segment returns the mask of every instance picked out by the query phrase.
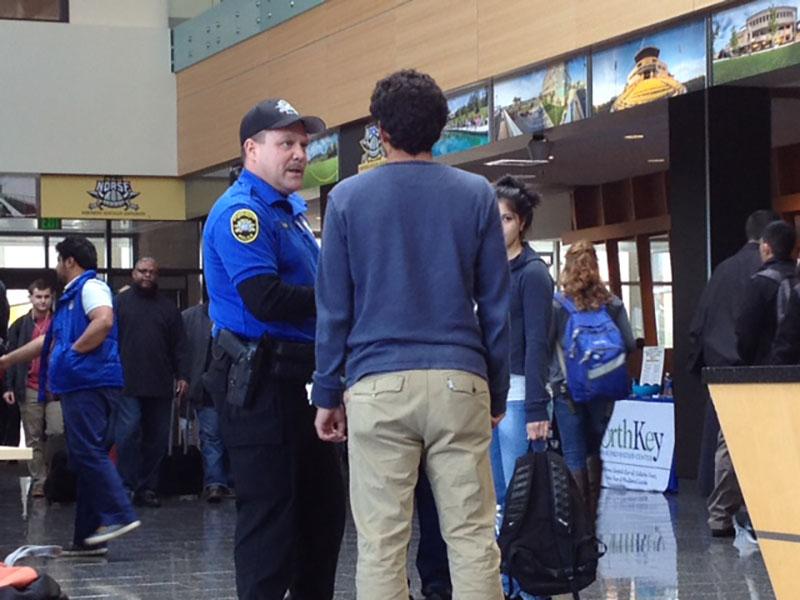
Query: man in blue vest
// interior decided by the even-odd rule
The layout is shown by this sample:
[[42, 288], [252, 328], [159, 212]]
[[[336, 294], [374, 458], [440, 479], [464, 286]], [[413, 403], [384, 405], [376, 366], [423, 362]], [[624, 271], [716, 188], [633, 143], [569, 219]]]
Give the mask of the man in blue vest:
[[302, 186], [309, 135], [325, 130], [324, 122], [315, 117], [303, 117], [284, 99], [271, 99], [254, 106], [242, 119], [239, 131], [244, 167], [236, 182], [215, 202], [204, 229], [204, 270], [209, 296], [214, 339], [211, 363], [203, 381], [218, 410], [223, 443], [228, 451], [237, 500], [237, 518], [234, 553], [238, 596], [244, 600], [283, 600], [288, 589], [293, 600], [329, 600], [333, 597], [337, 559], [344, 523], [344, 485], [333, 445], [319, 441], [314, 430], [314, 411], [308, 400], [306, 387], [314, 368], [315, 311], [314, 286], [319, 247], [305, 217], [306, 203], [296, 193]]
[[110, 290], [104, 282], [96, 278], [97, 254], [94, 245], [84, 236], [69, 236], [55, 246], [58, 254], [56, 271], [60, 281], [66, 284], [64, 292], [59, 299], [53, 321], [46, 335], [37, 337], [24, 346], [0, 358], [0, 369], [4, 371], [15, 364], [28, 362], [41, 355], [41, 373], [47, 373], [47, 385], [39, 386], [39, 401], [43, 402], [47, 391], [60, 396], [71, 466], [77, 477], [76, 519], [73, 544], [63, 554], [79, 556], [107, 554], [106, 543], [137, 528], [140, 524], [118, 474], [108, 455], [107, 432], [113, 403], [123, 384], [123, 380]]

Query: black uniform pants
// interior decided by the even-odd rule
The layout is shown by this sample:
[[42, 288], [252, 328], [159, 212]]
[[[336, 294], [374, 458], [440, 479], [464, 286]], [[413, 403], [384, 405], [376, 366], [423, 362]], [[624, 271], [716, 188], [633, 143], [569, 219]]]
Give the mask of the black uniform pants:
[[[214, 394], [219, 409], [221, 434], [230, 458], [231, 470], [236, 487], [237, 518], [235, 540], [235, 565], [238, 597], [243, 600], [283, 600], [286, 590], [290, 591], [292, 600], [329, 600], [333, 598], [336, 567], [344, 527], [345, 509], [344, 484], [335, 445], [319, 441], [313, 425], [315, 410], [308, 402], [305, 385], [297, 382], [273, 381], [263, 375], [251, 405], [241, 408], [228, 404], [218, 394]], [[213, 362], [210, 371], [228, 371], [223, 360]]]

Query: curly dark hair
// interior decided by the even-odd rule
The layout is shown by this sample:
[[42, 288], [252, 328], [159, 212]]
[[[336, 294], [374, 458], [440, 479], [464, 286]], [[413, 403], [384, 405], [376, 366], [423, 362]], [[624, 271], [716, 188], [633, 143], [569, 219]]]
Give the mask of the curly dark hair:
[[377, 82], [371, 97], [370, 112], [390, 138], [390, 142], [393, 147], [413, 155], [431, 151], [433, 146], [439, 138], [448, 118], [449, 111], [446, 98], [436, 82], [428, 75], [411, 69], [396, 72]]
[[510, 175], [505, 175], [498, 180], [494, 185], [496, 195], [498, 202], [504, 201], [519, 218], [523, 224], [521, 233], [522, 237], [533, 223], [533, 210], [540, 205], [541, 199], [540, 195], [520, 180]]

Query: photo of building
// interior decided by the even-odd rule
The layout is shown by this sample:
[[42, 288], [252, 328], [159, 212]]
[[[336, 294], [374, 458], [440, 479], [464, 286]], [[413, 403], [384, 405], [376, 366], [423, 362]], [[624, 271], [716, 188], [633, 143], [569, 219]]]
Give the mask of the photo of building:
[[526, 133], [532, 133], [584, 118], [586, 114], [586, 57], [580, 57], [567, 62], [562, 62], [494, 83], [494, 109], [493, 114], [495, 139], [500, 140]]
[[594, 54], [592, 59], [593, 81], [592, 100], [595, 112], [615, 112], [657, 100], [676, 96], [704, 88], [706, 72], [706, 45], [705, 22], [695, 21], [682, 26], [652, 34]]
[[766, 71], [800, 63], [800, 23], [798, 19], [800, 0], [785, 0], [779, 4], [760, 0], [736, 8], [720, 12], [713, 16], [711, 29], [713, 42], [713, 71], [715, 83], [721, 83], [754, 75]]
[[660, 52], [658, 48], [650, 46], [642, 49], [635, 57], [636, 65], [629, 75], [625, 88], [612, 104], [611, 111], [621, 110], [662, 98], [671, 97], [686, 93], [687, 89], [685, 85], [681, 84], [669, 71], [668, 65], [659, 58]]

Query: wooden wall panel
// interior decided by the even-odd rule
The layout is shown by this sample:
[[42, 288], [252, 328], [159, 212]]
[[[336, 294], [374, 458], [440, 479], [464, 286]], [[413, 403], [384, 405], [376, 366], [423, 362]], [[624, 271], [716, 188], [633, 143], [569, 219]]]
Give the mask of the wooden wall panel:
[[[397, 8], [396, 35], [395, 44], [398, 67], [412, 67], [425, 72], [434, 73], [438, 84], [444, 89], [453, 89], [478, 80], [478, 57], [476, 40], [478, 28], [477, 0], [438, 0], [430, 3], [413, 2]], [[449, 30], [457, 31], [460, 35], [442, 35], [442, 25], [445, 21]]]
[[723, 3], [719, 0], [606, 0], [600, 3], [577, 0], [446, 0], [327, 0], [324, 4], [177, 74], [178, 116], [178, 168], [181, 175], [207, 169], [235, 158], [239, 153], [236, 133], [243, 111], [262, 98], [278, 95], [287, 97], [300, 111], [319, 113], [332, 127], [367, 116], [369, 96], [377, 79], [399, 68], [415, 67], [428, 71], [447, 91], [604, 41], [711, 5]]

